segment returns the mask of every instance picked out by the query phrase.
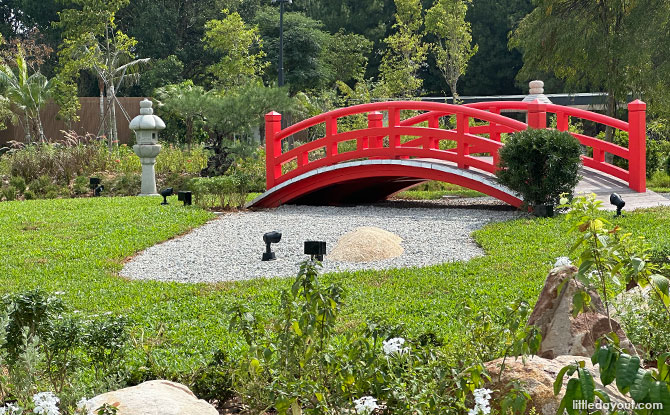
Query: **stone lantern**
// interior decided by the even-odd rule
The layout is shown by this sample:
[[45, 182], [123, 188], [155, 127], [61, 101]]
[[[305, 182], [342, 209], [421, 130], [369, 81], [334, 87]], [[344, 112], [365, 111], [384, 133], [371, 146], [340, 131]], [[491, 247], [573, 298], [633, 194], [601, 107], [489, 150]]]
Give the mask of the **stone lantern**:
[[158, 143], [158, 132], [166, 128], [165, 124], [161, 118], [153, 114], [152, 103], [149, 99], [144, 99], [140, 104], [140, 114], [131, 121], [129, 128], [135, 132], [137, 144], [133, 148], [134, 152], [140, 159], [142, 166], [141, 191], [140, 196], [148, 196], [157, 195], [155, 176], [155, 167], [156, 158], [162, 148]]

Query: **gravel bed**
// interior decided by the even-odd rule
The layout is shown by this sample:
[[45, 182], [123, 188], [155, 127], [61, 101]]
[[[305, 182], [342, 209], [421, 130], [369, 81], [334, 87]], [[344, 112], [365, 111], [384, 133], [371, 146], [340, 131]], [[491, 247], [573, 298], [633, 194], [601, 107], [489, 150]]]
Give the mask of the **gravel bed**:
[[[324, 272], [350, 270], [383, 269], [422, 266], [469, 259], [484, 254], [469, 234], [492, 221], [508, 220], [521, 216], [518, 212], [484, 198], [470, 198], [467, 203], [478, 208], [463, 208], [441, 201], [422, 202], [392, 201], [370, 206], [340, 207], [284, 206], [269, 210], [227, 213], [184, 236], [151, 247], [127, 262], [120, 275], [133, 279], [148, 279], [190, 283], [241, 280], [265, 277], [284, 277], [296, 275], [299, 261], [304, 260], [303, 245], [304, 240], [325, 240], [329, 252], [340, 236], [360, 226], [375, 226], [394, 233], [403, 238], [404, 254], [392, 259], [362, 263], [353, 263], [329, 261], [327, 257], [324, 262]], [[278, 260], [264, 263], [260, 260], [264, 247], [262, 235], [274, 229], [283, 233], [281, 243], [272, 246]]]

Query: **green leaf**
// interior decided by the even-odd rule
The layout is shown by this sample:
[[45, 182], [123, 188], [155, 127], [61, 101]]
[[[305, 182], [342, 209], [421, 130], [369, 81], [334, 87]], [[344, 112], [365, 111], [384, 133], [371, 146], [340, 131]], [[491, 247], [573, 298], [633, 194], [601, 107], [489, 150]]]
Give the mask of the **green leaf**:
[[292, 328], [296, 335], [301, 336], [302, 336], [302, 331], [298, 322], [299, 321], [293, 321], [292, 324]]
[[653, 403], [661, 403], [664, 407], [660, 410], [655, 410], [653, 415], [670, 415], [670, 391], [668, 388], [668, 384], [665, 382], [656, 381], [651, 384], [647, 401]]
[[564, 367], [560, 370], [554, 383], [554, 394], [557, 395], [559, 394], [561, 389], [562, 389], [563, 379], [566, 373], [570, 376], [574, 373], [577, 368], [576, 364], [571, 364]]
[[578, 376], [580, 380], [581, 394], [582, 397], [589, 402], [593, 402], [595, 397], [594, 393], [595, 389], [595, 383], [590, 371], [584, 368], [580, 367], [578, 370]]
[[571, 378], [568, 382], [565, 395], [562, 400], [558, 411], [556, 412], [559, 414], [563, 413], [562, 409], [565, 409], [569, 415], [574, 415], [579, 412], [574, 408], [574, 401], [582, 400], [582, 391], [580, 385], [580, 380], [577, 378]]
[[621, 354], [617, 362], [616, 375], [616, 383], [617, 387], [621, 393], [627, 393], [635, 380], [640, 366], [640, 361], [639, 357], [631, 356], [627, 354]]
[[637, 373], [636, 378], [633, 384], [630, 389], [630, 394], [633, 399], [637, 402], [641, 401], [646, 397], [649, 392], [649, 389], [653, 381], [650, 371], [640, 368]]
[[609, 403], [610, 402], [610, 398], [607, 392], [607, 391], [597, 389], [594, 391], [594, 395], [598, 397], [601, 401], [605, 403]]
[[659, 374], [658, 378], [662, 381], [669, 382], [670, 384], [670, 366], [666, 363], [670, 356], [670, 352], [667, 352], [660, 355], [657, 360], [657, 367]]

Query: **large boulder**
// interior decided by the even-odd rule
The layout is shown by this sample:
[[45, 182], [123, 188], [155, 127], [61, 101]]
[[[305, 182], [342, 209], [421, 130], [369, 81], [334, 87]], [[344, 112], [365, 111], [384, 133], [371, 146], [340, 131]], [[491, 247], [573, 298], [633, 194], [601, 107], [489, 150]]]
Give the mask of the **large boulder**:
[[156, 380], [145, 382], [136, 386], [110, 392], [94, 397], [86, 402], [85, 407], [88, 415], [96, 415], [96, 410], [106, 403], [118, 407], [117, 415], [218, 415], [218, 411], [211, 405], [204, 400], [200, 400], [185, 386], [181, 384], [163, 380]]
[[588, 292], [591, 297], [590, 311], [584, 312], [575, 317], [572, 316], [574, 294], [584, 289], [584, 285], [573, 278], [577, 271], [576, 267], [570, 265], [554, 268], [548, 276], [528, 323], [539, 327], [542, 337], [542, 342], [538, 355], [549, 359], [563, 355], [571, 355], [589, 357], [595, 352], [595, 342], [604, 335], [610, 333], [613, 329], [620, 339], [622, 347], [635, 354], [635, 349], [622, 330], [620, 324], [613, 319], [611, 328], [601, 299], [597, 292], [589, 290]]
[[492, 380], [487, 387], [493, 390], [492, 402], [499, 403], [502, 396], [508, 392], [512, 381], [518, 381], [529, 394], [531, 399], [527, 407], [529, 411], [532, 407], [541, 415], [556, 415], [561, 400], [564, 395], [566, 386], [569, 379], [566, 375], [563, 381], [563, 387], [558, 395], [554, 395], [553, 384], [557, 377], [559, 371], [564, 367], [577, 361], [585, 361], [585, 367], [592, 375], [596, 384], [596, 388], [607, 392], [612, 403], [630, 403], [631, 399], [621, 394], [612, 383], [606, 387], [601, 384], [597, 367], [592, 366], [590, 359], [579, 356], [559, 356], [553, 359], [548, 359], [535, 356], [526, 359], [525, 365], [521, 359], [507, 358], [502, 375], [499, 380], [500, 367], [503, 359], [498, 359], [486, 363], [485, 366]]

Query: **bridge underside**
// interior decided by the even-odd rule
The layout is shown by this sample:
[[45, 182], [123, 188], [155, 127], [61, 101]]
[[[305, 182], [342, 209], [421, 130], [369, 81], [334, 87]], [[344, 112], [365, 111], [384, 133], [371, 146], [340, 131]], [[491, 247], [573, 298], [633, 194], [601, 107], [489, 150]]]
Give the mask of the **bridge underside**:
[[406, 160], [366, 160], [343, 163], [315, 170], [289, 180], [278, 185], [264, 193], [248, 204], [249, 207], [270, 208], [285, 204], [328, 205], [350, 205], [381, 201], [402, 190], [428, 180], [438, 180], [469, 188], [497, 198], [513, 206], [519, 207], [522, 202], [514, 192], [497, 183], [492, 175], [465, 169], [461, 169], [450, 163], [429, 159], [408, 159]]

